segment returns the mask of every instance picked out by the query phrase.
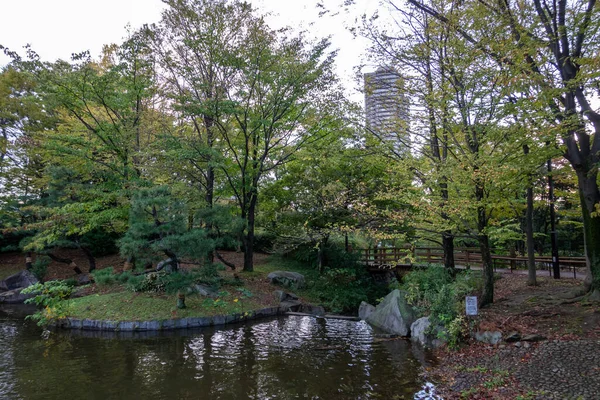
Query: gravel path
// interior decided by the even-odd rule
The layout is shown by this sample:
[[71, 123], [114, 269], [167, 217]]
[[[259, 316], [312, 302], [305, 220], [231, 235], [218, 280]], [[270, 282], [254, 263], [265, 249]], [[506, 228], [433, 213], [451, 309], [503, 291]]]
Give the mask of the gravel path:
[[541, 343], [533, 352], [529, 362], [521, 365], [515, 375], [519, 382], [525, 387], [530, 388], [540, 393], [539, 399], [600, 399], [600, 340], [583, 339], [574, 341], [556, 341]]

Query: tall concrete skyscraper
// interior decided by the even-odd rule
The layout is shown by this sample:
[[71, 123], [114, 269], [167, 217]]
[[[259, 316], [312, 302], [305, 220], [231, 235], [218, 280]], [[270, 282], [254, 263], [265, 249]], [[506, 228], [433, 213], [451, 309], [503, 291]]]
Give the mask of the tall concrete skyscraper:
[[410, 148], [410, 138], [408, 132], [409, 115], [408, 108], [408, 101], [404, 89], [404, 81], [398, 71], [390, 68], [380, 68], [374, 72], [364, 74], [365, 107], [367, 128], [375, 134], [382, 140], [391, 145], [397, 150], [406, 150]]

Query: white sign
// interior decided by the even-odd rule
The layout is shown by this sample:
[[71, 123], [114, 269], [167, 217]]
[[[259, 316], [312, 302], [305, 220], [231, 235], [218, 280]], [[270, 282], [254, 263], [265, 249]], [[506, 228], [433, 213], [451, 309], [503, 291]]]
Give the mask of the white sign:
[[477, 296], [466, 296], [466, 302], [465, 300], [466, 306], [466, 315], [469, 316], [474, 316], [478, 314], [477, 300]]

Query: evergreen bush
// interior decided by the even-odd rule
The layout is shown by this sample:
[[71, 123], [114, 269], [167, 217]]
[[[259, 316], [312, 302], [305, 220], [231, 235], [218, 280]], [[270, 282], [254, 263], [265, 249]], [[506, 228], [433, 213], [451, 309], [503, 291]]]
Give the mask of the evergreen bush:
[[39, 281], [43, 281], [46, 277], [48, 265], [50, 264], [51, 260], [47, 257], [39, 257], [32, 263], [31, 272]]

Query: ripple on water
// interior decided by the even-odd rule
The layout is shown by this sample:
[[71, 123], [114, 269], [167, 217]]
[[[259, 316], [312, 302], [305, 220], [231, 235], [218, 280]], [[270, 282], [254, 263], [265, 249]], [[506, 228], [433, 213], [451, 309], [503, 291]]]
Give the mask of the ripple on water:
[[[410, 343], [403, 340], [375, 341], [372, 328], [363, 322], [295, 316], [229, 326], [160, 334], [90, 335], [85, 332], [56, 333], [47, 341], [41, 340], [38, 329], [27, 329], [15, 322], [0, 321], [0, 393], [10, 393], [0, 398], [61, 399], [67, 394], [72, 398], [112, 398], [197, 399], [292, 399], [297, 397], [316, 399], [371, 399], [388, 398], [418, 391], [422, 383], [418, 376], [420, 364]], [[25, 381], [32, 377], [37, 378], [35, 390]], [[18, 349], [20, 357], [10, 356]]]

